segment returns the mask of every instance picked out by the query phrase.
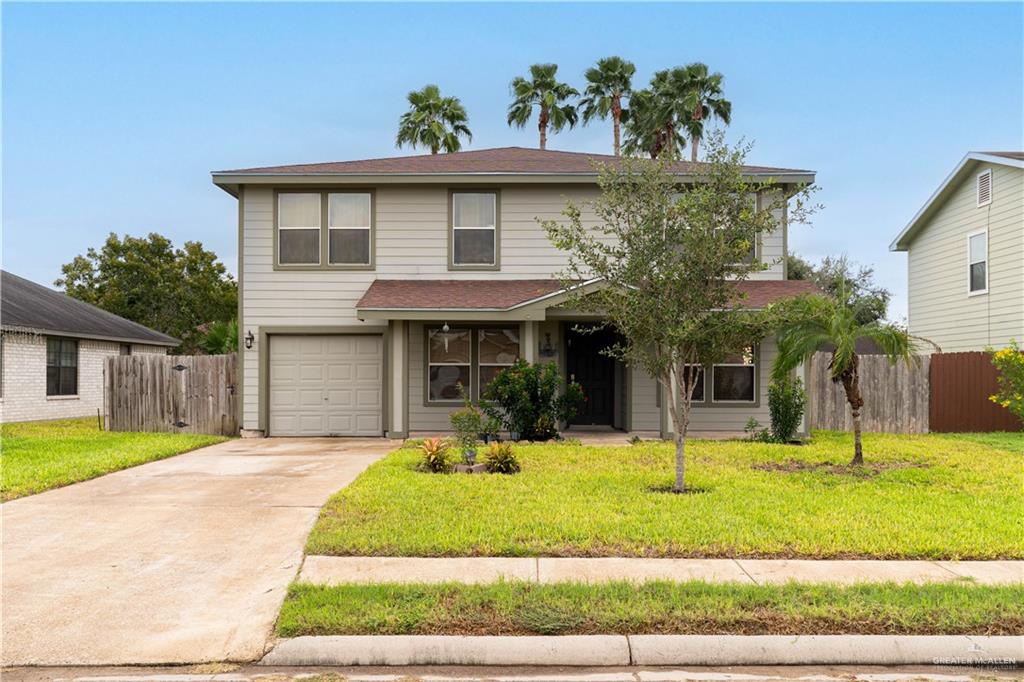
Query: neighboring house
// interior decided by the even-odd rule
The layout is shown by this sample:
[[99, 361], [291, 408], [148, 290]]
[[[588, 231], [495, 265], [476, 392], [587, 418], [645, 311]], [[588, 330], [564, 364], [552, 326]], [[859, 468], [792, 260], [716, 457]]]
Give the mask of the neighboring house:
[[7, 272], [0, 272], [0, 422], [10, 422], [91, 416], [103, 407], [103, 384], [104, 358], [111, 355], [145, 353], [163, 353], [180, 342], [173, 338]]
[[967, 154], [890, 246], [891, 251], [908, 251], [908, 321], [910, 333], [930, 340], [946, 352], [973, 351], [1006, 346], [1012, 338], [1024, 342], [1024, 152], [972, 152]]
[[[617, 162], [617, 157], [519, 148], [501, 148], [457, 153], [214, 172], [213, 182], [238, 199], [242, 420], [243, 435], [402, 435], [450, 430], [449, 413], [461, 404], [457, 384], [462, 383], [476, 400], [487, 381], [517, 358], [557, 363], [563, 374], [581, 383], [589, 401], [573, 424], [667, 434], [670, 423], [657, 381], [600, 354], [608, 338], [574, 333], [572, 326], [586, 319], [559, 306], [565, 297], [556, 278], [568, 259], [550, 244], [537, 219], [559, 219], [568, 199], [584, 203], [597, 197], [595, 162]], [[694, 430], [741, 431], [750, 416], [768, 423], [766, 387], [775, 344], [768, 341], [712, 369], [690, 423]], [[770, 266], [741, 285], [752, 308], [814, 288], [809, 282], [785, 280], [786, 216], [780, 209], [777, 229], [760, 240], [753, 254]], [[773, 180], [781, 192], [814, 180], [813, 171], [747, 167], [750, 177]], [[678, 164], [681, 182], [694, 166]]]

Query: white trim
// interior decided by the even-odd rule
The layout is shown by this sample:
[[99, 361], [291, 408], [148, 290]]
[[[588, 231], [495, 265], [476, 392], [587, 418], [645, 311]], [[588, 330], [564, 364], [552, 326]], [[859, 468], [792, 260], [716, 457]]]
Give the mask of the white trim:
[[[989, 264], [988, 231], [985, 227], [984, 229], [976, 230], [966, 235], [967, 247], [967, 270], [966, 274], [967, 280], [967, 296], [977, 296], [987, 294], [989, 289]], [[971, 266], [978, 263], [984, 263], [985, 267], [985, 285], [983, 289], [971, 291]], [[979, 261], [971, 261], [971, 239], [980, 235], [985, 235], [985, 255], [983, 260]]]
[[[993, 194], [992, 168], [988, 168], [977, 174], [975, 178], [976, 202], [977, 207], [983, 207], [992, 204]], [[980, 189], [981, 177], [988, 175], [988, 198], [986, 201], [982, 202], [980, 198]]]

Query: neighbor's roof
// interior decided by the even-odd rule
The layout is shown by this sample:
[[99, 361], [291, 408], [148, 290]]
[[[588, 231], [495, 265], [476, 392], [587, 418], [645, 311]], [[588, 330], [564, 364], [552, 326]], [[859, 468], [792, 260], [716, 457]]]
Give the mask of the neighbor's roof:
[[0, 274], [0, 325], [5, 329], [13, 329], [86, 338], [167, 346], [176, 346], [180, 342], [174, 338], [53, 290], [2, 270]]
[[[242, 184], [292, 178], [301, 178], [314, 180], [388, 177], [422, 181], [453, 176], [511, 176], [531, 178], [550, 176], [591, 179], [597, 176], [596, 164], [619, 164], [623, 158], [610, 155], [514, 147], [506, 147], [458, 152], [307, 164], [269, 166], [219, 171], [213, 173], [214, 183], [226, 189]], [[751, 165], [743, 168], [748, 175], [798, 182], [813, 182], [814, 171]], [[694, 174], [704, 164], [681, 161], [672, 166], [680, 175]]]
[[983, 151], [967, 153], [957, 166], [946, 178], [909, 223], [890, 244], [890, 251], [906, 251], [912, 240], [924, 225], [958, 187], [963, 180], [981, 163], [989, 163], [1024, 169], [1024, 152], [1012, 151]]
[[[412, 311], [504, 311], [542, 301], [545, 297], [552, 297], [563, 290], [561, 283], [553, 279], [505, 280], [400, 280], [378, 279], [373, 282], [356, 305], [357, 309], [363, 311], [405, 310]], [[743, 305], [752, 308], [762, 308], [775, 301], [820, 291], [813, 282], [801, 280], [746, 280], [735, 285], [743, 298]]]

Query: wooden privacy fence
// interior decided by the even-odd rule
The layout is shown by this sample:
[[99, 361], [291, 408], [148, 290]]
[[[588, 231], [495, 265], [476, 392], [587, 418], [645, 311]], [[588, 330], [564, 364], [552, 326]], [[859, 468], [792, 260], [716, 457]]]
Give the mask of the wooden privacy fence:
[[104, 378], [105, 429], [112, 431], [136, 431], [238, 435], [236, 386], [237, 374], [237, 354], [201, 356], [181, 356], [142, 354], [129, 356], [111, 356], [106, 359]]
[[[902, 362], [893, 365], [882, 355], [861, 355], [859, 368], [861, 392], [865, 402], [862, 412], [862, 429], [866, 431], [897, 433], [926, 433], [929, 429], [929, 370], [931, 359], [927, 356], [919, 357], [919, 363], [908, 365]], [[846, 431], [852, 430], [852, 418], [842, 385], [833, 383], [829, 375], [828, 365], [830, 353], [818, 352], [813, 355], [808, 368], [807, 403], [807, 419], [809, 428]]]
[[962, 432], [1014, 431], [1022, 429], [1022, 424], [1006, 409], [990, 401], [989, 397], [997, 392], [997, 372], [987, 352], [973, 352], [947, 353], [933, 355], [930, 370], [931, 397], [930, 420], [930, 430], [934, 432]]

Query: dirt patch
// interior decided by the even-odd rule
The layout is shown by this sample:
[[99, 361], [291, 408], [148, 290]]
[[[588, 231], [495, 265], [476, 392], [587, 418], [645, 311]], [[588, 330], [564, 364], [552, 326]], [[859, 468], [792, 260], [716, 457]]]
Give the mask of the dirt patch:
[[922, 463], [901, 461], [891, 462], [871, 462], [857, 466], [827, 462], [808, 462], [796, 460], [787, 460], [782, 462], [761, 463], [750, 466], [754, 469], [764, 471], [787, 473], [822, 472], [837, 475], [843, 475], [861, 478], [870, 478], [890, 470], [913, 469], [923, 469], [930, 466]]

